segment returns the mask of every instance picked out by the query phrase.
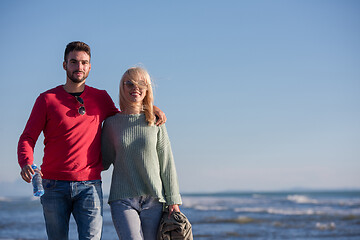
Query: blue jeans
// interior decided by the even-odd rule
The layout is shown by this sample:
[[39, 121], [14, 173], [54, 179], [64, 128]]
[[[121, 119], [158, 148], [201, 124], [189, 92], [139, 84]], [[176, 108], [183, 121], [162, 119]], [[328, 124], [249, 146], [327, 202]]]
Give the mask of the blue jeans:
[[77, 225], [79, 240], [97, 240], [101, 239], [102, 226], [103, 220], [103, 197], [101, 185], [101, 180], [85, 181], [63, 181], [43, 179], [43, 184], [45, 192], [41, 199], [46, 225], [46, 229], [49, 240], [68, 240], [70, 214], [72, 213]]
[[123, 199], [116, 201], [110, 203], [112, 219], [119, 238], [123, 240], [131, 240], [129, 239], [139, 240], [143, 239], [148, 240], [156, 240], [158, 228], [160, 223], [163, 208], [163, 204], [159, 202], [158, 198], [148, 197], [137, 197], [131, 198]]

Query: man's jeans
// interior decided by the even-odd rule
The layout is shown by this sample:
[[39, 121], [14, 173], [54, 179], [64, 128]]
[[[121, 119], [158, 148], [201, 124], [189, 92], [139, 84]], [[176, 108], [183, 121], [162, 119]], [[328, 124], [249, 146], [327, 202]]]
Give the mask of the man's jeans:
[[72, 213], [77, 224], [77, 228], [79, 236], [79, 240], [97, 240], [101, 239], [103, 208], [103, 197], [101, 185], [101, 180], [85, 181], [63, 181], [43, 179], [43, 185], [45, 190], [45, 194], [41, 198], [46, 225], [46, 229], [49, 240], [67, 240], [68, 238], [70, 214]]
[[162, 215], [163, 205], [157, 198], [149, 197], [137, 197], [131, 198], [123, 199], [116, 201], [110, 203], [112, 219], [119, 238], [124, 240], [133, 239], [139, 240], [143, 239], [148, 240], [156, 240], [158, 229]]

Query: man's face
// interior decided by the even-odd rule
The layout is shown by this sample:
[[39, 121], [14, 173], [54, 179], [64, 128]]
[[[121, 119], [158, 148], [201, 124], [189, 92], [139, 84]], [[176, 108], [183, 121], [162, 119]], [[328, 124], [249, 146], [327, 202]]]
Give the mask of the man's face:
[[67, 73], [67, 78], [71, 80], [72, 82], [76, 83], [80, 83], [84, 81], [88, 77], [91, 66], [90, 61], [90, 57], [86, 52], [82, 51], [73, 51], [68, 54], [67, 59], [68, 60], [64, 61], [63, 66]]

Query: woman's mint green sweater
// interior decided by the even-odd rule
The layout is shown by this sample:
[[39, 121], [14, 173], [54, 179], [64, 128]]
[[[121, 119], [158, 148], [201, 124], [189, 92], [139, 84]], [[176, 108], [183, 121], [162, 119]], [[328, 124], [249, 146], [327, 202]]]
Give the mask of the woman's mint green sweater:
[[165, 125], [157, 126], [148, 126], [144, 114], [128, 115], [119, 113], [107, 119], [104, 123], [102, 133], [102, 146], [103, 166], [106, 171], [112, 163], [114, 167], [109, 198], [109, 202], [121, 199], [142, 196], [150, 196], [159, 198], [160, 202], [166, 202], [167, 205], [177, 204], [181, 204], [181, 196], [180, 196], [176, 170], [170, 143]]

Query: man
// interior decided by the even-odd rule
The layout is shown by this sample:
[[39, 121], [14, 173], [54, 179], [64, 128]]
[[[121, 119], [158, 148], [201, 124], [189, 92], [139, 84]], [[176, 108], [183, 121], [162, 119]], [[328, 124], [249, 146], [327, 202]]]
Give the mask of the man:
[[[70, 215], [73, 214], [78, 228], [79, 239], [101, 239], [102, 223], [102, 211], [103, 198], [101, 184], [101, 176], [102, 166], [100, 149], [101, 133], [101, 125], [104, 119], [119, 112], [110, 97], [105, 90], [99, 90], [86, 85], [85, 82], [91, 69], [90, 59], [91, 55], [89, 46], [82, 42], [71, 42], [66, 47], [64, 57], [63, 67], [67, 74], [66, 83], [40, 94], [35, 103], [28, 121], [18, 143], [18, 161], [21, 168], [21, 176], [26, 182], [30, 182], [34, 171], [31, 167], [33, 163], [33, 149], [42, 130], [44, 134], [44, 156], [41, 171], [45, 193], [41, 198], [44, 214], [48, 239], [55, 239], [64, 240], [68, 239], [69, 223]], [[156, 124], [160, 124], [166, 121], [166, 116], [156, 107], [156, 115], [161, 119]]]

